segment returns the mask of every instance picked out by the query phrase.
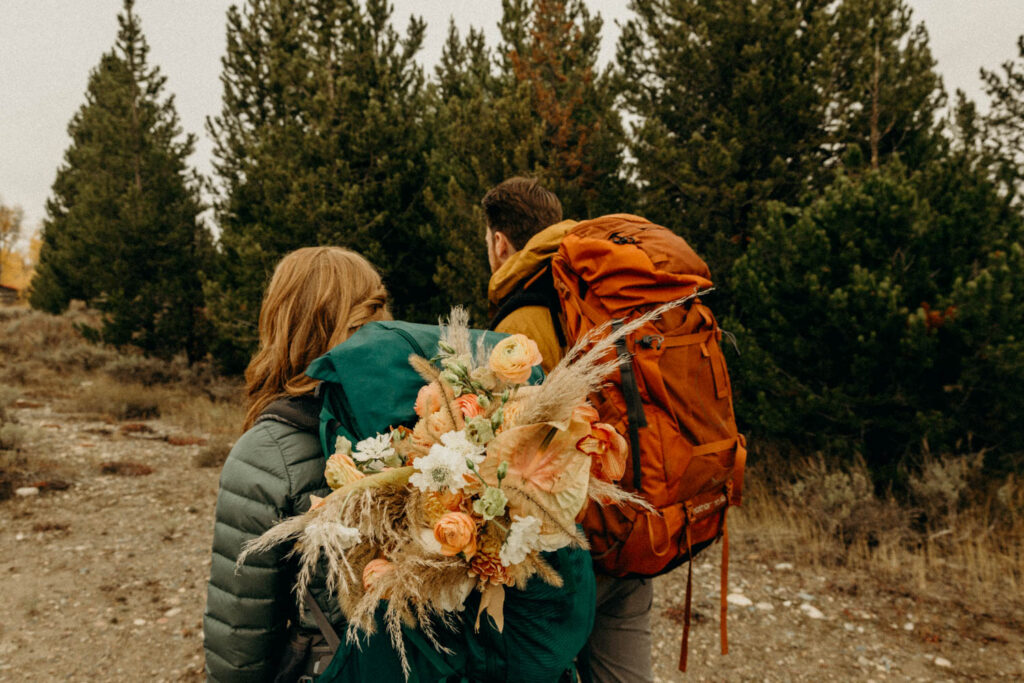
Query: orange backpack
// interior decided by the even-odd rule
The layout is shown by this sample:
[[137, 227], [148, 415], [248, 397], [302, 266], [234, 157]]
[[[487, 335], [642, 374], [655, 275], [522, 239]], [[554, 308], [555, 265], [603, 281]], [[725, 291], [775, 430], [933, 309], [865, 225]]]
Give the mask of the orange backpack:
[[[723, 334], [710, 310], [697, 298], [632, 333], [620, 346], [621, 369], [604, 390], [592, 398], [604, 421], [616, 427], [629, 443], [631, 456], [621, 486], [639, 493], [657, 510], [656, 514], [638, 508], [590, 505], [582, 522], [591, 543], [596, 568], [615, 577], [653, 576], [670, 571], [721, 537], [723, 541], [721, 597], [722, 652], [727, 653], [725, 627], [728, 550], [726, 515], [729, 505], [739, 505], [746, 452], [744, 437], [738, 433], [733, 410], [731, 386], [720, 342]], [[712, 285], [708, 268], [684, 240], [667, 229], [634, 215], [616, 214], [581, 222], [568, 233], [551, 262], [551, 277], [563, 321], [566, 341], [572, 342], [607, 320], [629, 320], [668, 302], [691, 295]], [[680, 669], [685, 670], [691, 598], [692, 567], [687, 582], [684, 630]]]

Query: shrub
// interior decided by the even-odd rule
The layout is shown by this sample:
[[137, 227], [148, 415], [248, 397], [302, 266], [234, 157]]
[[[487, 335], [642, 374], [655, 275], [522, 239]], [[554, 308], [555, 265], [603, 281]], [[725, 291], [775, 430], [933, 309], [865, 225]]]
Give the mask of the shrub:
[[233, 445], [233, 441], [225, 438], [218, 438], [202, 448], [195, 456], [193, 462], [196, 467], [203, 468], [207, 468], [220, 467], [224, 464]]
[[28, 433], [28, 429], [24, 426], [12, 423], [5, 423], [0, 426], [0, 451], [6, 450], [11, 451], [19, 450], [23, 443]]
[[135, 354], [126, 354], [117, 357], [105, 366], [104, 371], [110, 376], [121, 383], [136, 383], [145, 385], [164, 384], [172, 383], [181, 380], [187, 373], [187, 365], [179, 357], [172, 361], [167, 361]]
[[[1024, 258], [1020, 215], [1003, 209], [997, 192], [967, 164], [910, 175], [896, 163], [860, 176], [842, 176], [820, 198], [802, 209], [773, 205], [732, 273], [735, 309], [724, 326], [737, 333], [743, 353], [730, 363], [736, 379], [738, 414], [753, 438], [788, 444], [792, 453], [819, 452], [865, 459], [879, 481], [891, 481], [905, 456], [928, 451], [959, 453], [987, 449], [990, 464], [1005, 470], [1024, 440]], [[955, 188], [951, 198], [934, 188]]]
[[939, 525], [952, 525], [961, 507], [970, 502], [977, 502], [984, 497], [984, 492], [977, 489], [984, 463], [984, 453], [979, 453], [967, 456], [959, 456], [931, 457], [925, 460], [918, 470], [908, 476], [908, 489], [911, 503], [921, 511], [924, 528], [933, 528]]
[[791, 509], [799, 511], [828, 536], [837, 539], [844, 547], [861, 542], [873, 547], [883, 540], [897, 541], [904, 536], [908, 525], [906, 513], [891, 499], [882, 499], [875, 495], [871, 477], [864, 462], [858, 459], [853, 464], [842, 468], [829, 465], [821, 455], [806, 460], [803, 466], [794, 469], [796, 475], [780, 492]]

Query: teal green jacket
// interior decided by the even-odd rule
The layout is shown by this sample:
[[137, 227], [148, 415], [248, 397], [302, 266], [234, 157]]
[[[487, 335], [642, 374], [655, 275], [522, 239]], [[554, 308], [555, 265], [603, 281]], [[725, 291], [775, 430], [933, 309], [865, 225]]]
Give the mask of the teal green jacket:
[[[207, 680], [219, 683], [272, 681], [287, 641], [289, 622], [297, 620], [299, 611], [293, 589], [297, 568], [294, 562], [285, 558], [291, 548], [286, 544], [269, 552], [251, 556], [236, 572], [235, 564], [243, 543], [261, 535], [277, 521], [308, 511], [310, 494], [325, 496], [331, 491], [324, 478], [324, 460], [319, 441], [313, 434], [279, 422], [263, 421], [250, 428], [233, 447], [222, 471], [216, 509], [212, 559], [204, 620], [204, 643]], [[334, 601], [327, 599], [322, 576], [315, 580], [310, 589], [320, 606], [335, 625], [345, 622]], [[319, 630], [309, 618], [301, 627], [314, 634]]]

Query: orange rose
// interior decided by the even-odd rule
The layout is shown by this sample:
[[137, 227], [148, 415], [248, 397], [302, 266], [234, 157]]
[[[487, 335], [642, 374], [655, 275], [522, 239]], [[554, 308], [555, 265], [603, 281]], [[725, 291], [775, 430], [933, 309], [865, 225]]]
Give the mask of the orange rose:
[[465, 554], [467, 558], [473, 556], [476, 551], [476, 524], [471, 516], [462, 512], [449, 512], [441, 517], [435, 526], [433, 531], [435, 539], [441, 544], [443, 554], [447, 556], [453, 556], [461, 552]]
[[362, 574], [362, 578], [364, 590], [368, 590], [375, 581], [380, 577], [393, 569], [392, 563], [385, 559], [378, 558], [372, 560], [365, 566]]
[[414, 406], [414, 411], [420, 418], [424, 418], [440, 410], [443, 406], [444, 397], [439, 385], [435, 382], [424, 386], [419, 391]]
[[454, 402], [465, 418], [469, 418], [476, 417], [482, 414], [483, 410], [480, 405], [476, 394], [464, 394], [456, 398]]
[[504, 339], [495, 346], [489, 358], [489, 368], [502, 380], [513, 383], [520, 384], [527, 382], [531, 374], [533, 366], [539, 365], [543, 360], [537, 345], [533, 340], [522, 334], [516, 334]]
[[594, 423], [591, 427], [591, 433], [577, 443], [577, 449], [591, 457], [591, 475], [606, 482], [617, 482], [623, 477], [628, 453], [627, 441], [610, 425], [603, 423]]

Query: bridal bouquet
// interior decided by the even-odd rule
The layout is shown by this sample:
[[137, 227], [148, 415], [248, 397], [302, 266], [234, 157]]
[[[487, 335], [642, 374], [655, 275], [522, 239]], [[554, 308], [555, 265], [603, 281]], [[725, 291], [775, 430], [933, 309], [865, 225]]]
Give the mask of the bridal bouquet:
[[246, 548], [245, 555], [293, 539], [300, 558], [299, 590], [304, 590], [321, 560], [326, 560], [328, 585], [349, 621], [349, 637], [375, 630], [378, 605], [385, 600], [384, 623], [404, 664], [402, 625], [416, 627], [441, 649], [434, 630], [439, 622], [451, 626], [473, 590], [481, 592], [476, 627], [485, 611], [502, 630], [505, 590], [524, 587], [533, 576], [558, 587], [563, 580], [543, 554], [565, 547], [588, 547], [575, 522], [588, 502], [646, 504], [643, 500], [612, 485], [623, 473], [628, 453], [626, 441], [612, 426], [602, 423], [587, 399], [619, 365], [613, 351], [616, 340], [650, 319], [649, 315], [615, 330], [603, 329], [572, 349], [540, 386], [526, 384], [541, 359], [536, 343], [522, 335], [510, 335], [489, 349], [481, 342], [471, 349], [467, 316], [457, 309], [443, 329], [435, 358], [411, 357], [409, 361], [424, 381], [413, 407], [417, 420], [413, 427], [398, 426], [354, 444], [340, 436], [324, 472], [333, 492], [325, 498], [313, 500], [310, 512], [277, 525]]

